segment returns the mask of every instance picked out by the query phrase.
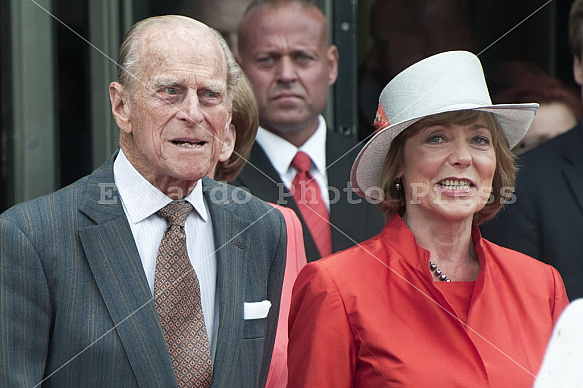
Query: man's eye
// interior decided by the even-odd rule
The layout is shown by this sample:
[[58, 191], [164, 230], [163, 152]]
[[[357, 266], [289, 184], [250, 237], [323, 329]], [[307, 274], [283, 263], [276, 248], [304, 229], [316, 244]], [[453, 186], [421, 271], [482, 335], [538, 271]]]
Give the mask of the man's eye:
[[175, 95], [177, 94], [177, 90], [175, 88], [171, 87], [167, 87], [163, 89], [164, 93], [167, 94], [171, 95]]
[[203, 91], [199, 94], [199, 98], [202, 103], [206, 104], [215, 105], [221, 103], [222, 99], [222, 95], [220, 92], [207, 90], [208, 91]]
[[263, 58], [258, 58], [258, 62], [263, 65], [270, 65], [274, 63], [273, 58], [269, 57], [261, 57]]
[[297, 62], [306, 62], [310, 60], [311, 58], [310, 56], [303, 54], [299, 54], [301, 55], [297, 55], [295, 59], [296, 59]]

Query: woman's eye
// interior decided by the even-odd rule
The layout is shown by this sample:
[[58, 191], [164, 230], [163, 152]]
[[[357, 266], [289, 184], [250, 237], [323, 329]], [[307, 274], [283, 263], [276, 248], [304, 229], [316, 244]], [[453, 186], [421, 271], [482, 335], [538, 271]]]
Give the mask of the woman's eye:
[[443, 136], [438, 134], [433, 134], [435, 135], [431, 135], [428, 140], [429, 143], [438, 143], [444, 140]]
[[476, 137], [474, 140], [475, 144], [480, 145], [489, 145], [491, 142], [489, 138], [483, 137]]

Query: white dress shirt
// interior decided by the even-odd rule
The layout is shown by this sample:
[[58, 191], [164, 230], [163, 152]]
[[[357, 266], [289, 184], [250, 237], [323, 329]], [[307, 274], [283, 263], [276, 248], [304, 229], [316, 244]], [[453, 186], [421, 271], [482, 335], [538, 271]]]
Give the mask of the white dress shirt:
[[259, 126], [256, 140], [265, 152], [275, 169], [279, 173], [282, 183], [289, 189], [297, 171], [291, 164], [294, 157], [298, 151], [303, 151], [312, 159], [312, 166], [310, 172], [312, 176], [318, 184], [324, 200], [329, 212], [329, 197], [327, 176], [326, 169], [326, 142], [327, 126], [324, 118], [320, 114], [318, 128], [314, 134], [299, 148], [277, 135]]
[[[121, 150], [114, 162], [114, 180], [139, 253], [150, 289], [153, 295], [156, 262], [158, 249], [167, 226], [167, 221], [155, 213], [172, 201], [172, 200], [147, 181], [131, 164]], [[211, 355], [214, 360], [218, 327], [218, 317], [214, 313], [218, 311], [216, 293], [216, 278], [217, 274], [214, 238], [212, 223], [205, 200], [202, 193], [202, 181], [199, 181], [192, 192], [184, 199], [192, 204], [194, 211], [188, 215], [185, 226], [187, 250], [190, 260], [199, 280], [201, 291], [201, 300], [211, 351]]]

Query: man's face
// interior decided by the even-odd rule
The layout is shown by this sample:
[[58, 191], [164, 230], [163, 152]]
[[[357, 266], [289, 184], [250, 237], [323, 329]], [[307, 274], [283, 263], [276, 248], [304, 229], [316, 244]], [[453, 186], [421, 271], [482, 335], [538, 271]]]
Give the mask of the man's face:
[[[193, 183], [207, 175], [218, 160], [225, 161], [231, 154], [226, 150], [224, 142], [227, 138], [230, 119], [230, 110], [227, 94], [227, 65], [218, 42], [206, 31], [197, 33], [180, 26], [169, 31], [161, 26], [153, 26], [146, 31], [139, 48], [142, 71], [138, 76], [140, 81], [134, 79], [133, 95], [127, 99], [124, 116], [120, 128], [131, 136], [128, 150], [124, 149], [135, 168], [152, 184], [165, 192], [175, 183], [177, 187], [183, 187], [185, 182]], [[125, 94], [130, 91], [125, 87]]]
[[280, 134], [291, 131], [316, 130], [318, 123], [318, 117], [325, 105], [329, 86], [335, 82], [337, 76], [338, 54], [335, 46], [328, 47], [325, 18], [317, 8], [293, 5], [265, 9], [253, 12], [244, 20], [239, 32], [240, 54], [241, 65], [252, 84], [259, 108], [261, 125], [268, 130]]
[[581, 95], [583, 99], [583, 60], [580, 58], [583, 58], [583, 52], [579, 57], [575, 56], [573, 58], [573, 70], [574, 78], [576, 82], [579, 86], [582, 86], [581, 91]]

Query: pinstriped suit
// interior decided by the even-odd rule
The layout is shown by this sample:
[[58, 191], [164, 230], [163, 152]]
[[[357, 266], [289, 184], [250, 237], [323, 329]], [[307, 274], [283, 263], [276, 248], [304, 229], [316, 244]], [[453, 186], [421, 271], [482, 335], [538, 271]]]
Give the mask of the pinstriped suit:
[[[176, 385], [169, 355], [135, 243], [121, 204], [112, 191], [114, 156], [92, 174], [53, 194], [15, 206], [0, 216], [0, 386], [32, 386], [44, 380], [42, 387], [171, 387]], [[254, 197], [246, 206], [222, 199], [232, 198], [235, 188], [204, 178], [203, 188], [213, 222], [217, 265], [217, 289], [219, 324], [212, 387], [246, 387], [263, 386], [266, 380], [275, 335], [286, 254], [286, 230], [282, 214]], [[243, 320], [243, 303], [269, 299], [273, 304], [267, 319]]]

